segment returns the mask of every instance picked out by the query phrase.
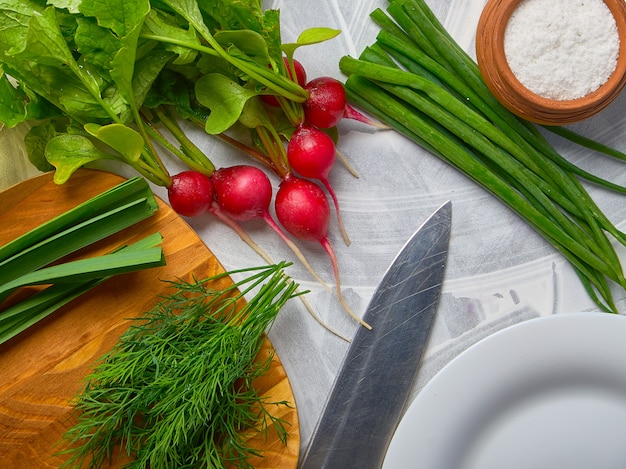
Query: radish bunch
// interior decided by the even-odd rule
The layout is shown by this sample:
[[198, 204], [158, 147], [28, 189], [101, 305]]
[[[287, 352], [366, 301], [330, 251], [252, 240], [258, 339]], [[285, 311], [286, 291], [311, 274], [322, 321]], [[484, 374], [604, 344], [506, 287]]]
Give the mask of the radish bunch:
[[[259, 95], [259, 105], [249, 106], [240, 119], [240, 123], [249, 128], [253, 137], [249, 145], [234, 139], [222, 131], [219, 136], [261, 163], [281, 180], [274, 201], [274, 209], [278, 223], [270, 215], [270, 206], [273, 195], [270, 181], [263, 171], [254, 166], [242, 165], [218, 169], [211, 172], [209, 182], [212, 189], [203, 189], [204, 194], [214, 194], [208, 207], [206, 201], [196, 204], [194, 195], [190, 194], [187, 205], [176, 188], [191, 188], [192, 184], [182, 185], [175, 178], [169, 193], [173, 208], [190, 206], [211, 213], [227, 224], [267, 259], [245, 234], [239, 223], [254, 219], [261, 219], [281, 237], [320, 283], [325, 284], [313, 270], [298, 248], [285, 232], [302, 241], [318, 243], [329, 256], [335, 279], [338, 299], [346, 311], [364, 326], [370, 327], [354, 314], [342, 297], [338, 262], [329, 237], [331, 210], [326, 193], [332, 200], [340, 232], [346, 245], [351, 243], [342, 220], [338, 199], [330, 181], [330, 174], [338, 156], [335, 127], [344, 119], [353, 119], [373, 126], [379, 126], [347, 104], [345, 90], [341, 82], [331, 77], [317, 77], [307, 82], [307, 74], [302, 64], [291, 56], [285, 56], [276, 72], [283, 75], [301, 89], [306, 97], [304, 100], [292, 99], [289, 95], [263, 88]], [[289, 123], [291, 131], [285, 131], [285, 120]], [[350, 172], [355, 174], [344, 159]], [[196, 213], [191, 210], [179, 213]], [[249, 109], [253, 110], [251, 120]], [[197, 178], [205, 183], [207, 179]]]
[[[345, 117], [371, 123], [347, 104], [342, 83], [326, 76], [308, 80], [306, 70], [293, 56], [298, 48], [328, 41], [340, 34], [339, 30], [322, 27], [307, 28], [293, 42], [282, 43], [278, 11], [264, 8], [238, 8], [236, 16], [229, 8], [206, 8], [200, 0], [172, 1], [146, 3], [146, 8], [129, 7], [118, 13], [125, 21], [84, 21], [84, 12], [51, 5], [45, 8], [38, 2], [21, 2], [19, 10], [6, 10], [17, 18], [45, 18], [47, 44], [56, 46], [35, 48], [22, 57], [4, 54], [0, 59], [12, 75], [4, 77], [4, 91], [17, 104], [0, 110], [0, 122], [10, 127], [29, 120], [32, 125], [26, 138], [30, 158], [42, 172], [55, 169], [54, 181], [62, 185], [79, 167], [102, 160], [128, 165], [154, 184], [166, 188], [171, 206], [183, 216], [195, 217], [210, 213], [236, 231], [250, 246], [255, 246], [241, 225], [252, 219], [263, 220], [303, 259], [289, 236], [321, 244], [330, 257], [340, 293], [337, 262], [329, 241], [331, 207], [325, 197], [331, 197], [345, 244], [350, 243], [340, 215], [339, 204], [329, 181], [336, 156], [355, 174], [337, 148], [338, 133], [334, 127]], [[227, 161], [220, 170], [186, 134], [188, 125], [198, 125], [209, 135], [227, 142], [247, 154], [281, 181], [274, 201], [277, 221], [269, 214], [274, 196], [269, 179], [260, 168], [244, 165], [233, 168]], [[120, 5], [104, 0], [87, 16], [97, 18]], [[161, 152], [189, 168], [172, 176]], [[17, 42], [28, 43], [33, 29], [21, 27], [13, 28]], [[103, 46], [96, 41], [85, 41], [87, 37], [123, 38]], [[73, 85], [60, 90], [57, 85], [61, 76]], [[44, 62], [50, 73], [33, 73]], [[70, 24], [81, 24], [80, 28], [66, 28]], [[260, 247], [254, 249], [268, 260]], [[142, 32], [129, 35], [123, 31]]]
[[[347, 104], [345, 91], [341, 82], [331, 77], [319, 77], [306, 82], [306, 72], [301, 63], [285, 57], [283, 62], [285, 74], [307, 92], [307, 100], [296, 102], [279, 95], [261, 94], [259, 101], [267, 114], [268, 123], [278, 115], [284, 115], [291, 122], [292, 132], [279, 132], [271, 125], [258, 125], [252, 129], [255, 139], [252, 144], [245, 144], [224, 134], [220, 135], [223, 139], [252, 156], [280, 179], [275, 197], [270, 179], [266, 172], [256, 166], [244, 165], [225, 167], [206, 172], [185, 171], [173, 177], [168, 192], [170, 203], [177, 212], [186, 216], [196, 216], [206, 213], [213, 214], [232, 228], [249, 244], [253, 245], [239, 223], [257, 219], [263, 220], [285, 242], [320, 283], [325, 286], [324, 282], [313, 270], [298, 247], [292, 242], [288, 234], [302, 241], [318, 243], [329, 256], [335, 279], [338, 299], [344, 308], [355, 320], [368, 327], [349, 307], [342, 297], [338, 262], [329, 237], [331, 210], [327, 195], [331, 198], [335, 210], [339, 229], [346, 245], [351, 244], [341, 217], [338, 198], [330, 182], [330, 175], [338, 154], [333, 130], [343, 118], [353, 119], [369, 124], [376, 125]], [[269, 212], [273, 200], [277, 223]], [[268, 259], [259, 247], [254, 249]]]
[[[325, 284], [312, 269], [298, 248], [274, 221], [269, 211], [272, 195], [272, 187], [268, 176], [256, 166], [238, 165], [218, 169], [209, 177], [196, 171], [184, 171], [174, 176], [167, 192], [171, 206], [181, 215], [193, 217], [209, 212], [240, 232], [237, 222], [261, 219], [267, 223], [289, 246], [320, 283]], [[366, 327], [370, 327], [349, 308], [341, 293], [340, 278], [337, 260], [328, 236], [330, 209], [326, 196], [320, 187], [311, 180], [290, 176], [281, 181], [275, 200], [276, 215], [286, 230], [299, 239], [319, 243], [330, 257], [337, 285], [337, 293], [341, 304], [352, 317]]]

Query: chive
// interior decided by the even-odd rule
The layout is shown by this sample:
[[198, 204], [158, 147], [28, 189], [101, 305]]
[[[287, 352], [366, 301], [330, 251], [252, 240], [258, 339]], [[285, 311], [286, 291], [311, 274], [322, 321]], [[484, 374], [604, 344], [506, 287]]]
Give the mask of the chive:
[[[532, 136], [530, 140], [537, 138], [537, 143], [534, 147], [517, 131], [524, 132], [524, 127], [509, 125], [509, 120], [512, 116], [498, 104], [497, 112], [493, 112], [493, 107], [482, 100], [476, 93], [454, 74], [422, 54], [414, 47], [383, 30], [378, 36], [381, 48], [391, 55], [409, 71], [428, 77], [420, 70], [432, 71], [436, 80], [450, 87], [451, 90], [465, 97], [466, 104], [479, 111], [510, 137], [525, 151], [532, 155], [536, 159], [544, 159], [546, 155], [540, 152], [537, 148], [545, 148], [546, 143], [541, 136]], [[599, 224], [623, 244], [626, 243], [626, 236], [612, 224], [583, 189], [579, 185], [576, 180], [572, 179], [570, 184], [575, 184], [574, 195], [570, 195], [568, 199], [589, 208], [589, 212], [597, 219]], [[568, 162], [550, 147], [547, 156], [563, 169], [608, 189], [622, 193], [626, 193], [626, 188], [600, 178], [585, 171]], [[623, 153], [599, 144], [562, 128], [548, 129], [562, 136], [589, 148], [617, 157], [626, 157]], [[571, 207], [566, 210], [573, 214], [574, 208], [554, 191], [550, 190], [550, 196], [559, 198], [559, 205]], [[501, 119], [500, 112], [508, 119]]]
[[559, 136], [586, 148], [590, 149], [621, 160], [626, 161], [626, 154], [622, 152], [584, 136], [568, 128], [560, 126], [541, 126], [545, 129]]
[[[594, 216], [587, 211], [580, 212], [587, 223], [584, 231], [571, 222], [558, 206], [554, 205], [547, 195], [527, 177], [524, 167], [528, 168], [563, 190], [563, 194], [575, 203], [581, 198], [579, 187], [575, 185], [568, 174], [550, 164], [539, 165], [534, 163], [546, 163], [543, 159], [532, 159], [502, 132], [444, 89], [421, 77], [399, 69], [347, 57], [343, 57], [340, 62], [340, 67], [345, 73], [358, 75], [378, 81], [402, 85], [402, 86], [380, 85], [440, 123], [494, 163], [501, 166], [501, 170], [512, 175], [531, 191], [536, 202], [541, 204], [574, 239], [581, 239], [594, 254], [605, 259], [607, 265], [612, 265], [615, 275], [605, 272], [619, 283], [621, 271], [618, 259], [606, 237], [602, 233]], [[414, 93], [411, 89], [420, 90], [423, 94]]]
[[540, 233], [571, 262], [574, 267], [599, 293], [603, 301], [596, 297], [596, 304], [605, 311], [615, 311], [607, 284], [603, 277], [594, 274], [598, 268], [610, 277], [615, 277], [614, 273], [591, 255], [586, 248], [562, 231], [561, 227], [555, 224], [496, 173], [490, 170], [464, 145], [451, 138], [446, 132], [442, 132], [441, 127], [430, 119], [426, 119], [414, 108], [404, 105], [377, 86], [356, 75], [350, 75], [346, 83], [346, 90], [351, 101], [358, 97], [357, 104], [362, 106], [364, 101], [369, 103], [368, 111], [384, 122], [392, 126], [417, 142], [427, 142], [427, 148], [434, 148], [436, 154], [470, 177], [516, 212]]
[[[594, 276], [595, 272], [589, 270], [583, 265], [561, 245], [561, 238], [557, 239], [551, 237], [549, 232], [545, 231], [545, 224], [534, 225], [532, 215], [529, 219], [526, 210], [533, 211], [534, 206], [524, 207], [525, 199], [515, 200], [515, 193], [507, 192], [506, 181], [501, 181], [504, 186], [500, 186], [496, 174], [488, 174], [485, 166], [473, 166], [470, 161], [462, 161], [454, 157], [450, 158], [434, 149], [431, 151], [467, 175], [497, 198], [509, 206], [539, 232], [571, 262], [575, 270], [585, 282], [584, 286], [588, 289], [594, 287], [602, 292], [604, 303], [594, 294], [592, 297], [602, 310], [616, 312], [611, 299], [607, 283], [602, 277]], [[410, 123], [411, 127], [416, 124], [421, 127], [417, 130], [420, 136], [384, 112], [389, 111], [396, 112], [401, 110], [393, 107], [393, 103], [386, 102], [383, 95], [378, 95], [372, 101], [375, 105], [363, 100], [361, 96], [352, 94], [352, 90], [348, 88], [348, 94], [353, 101], [387, 124], [392, 125], [403, 134], [417, 142], [422, 140], [420, 135], [428, 135], [435, 131], [445, 134], [445, 129], [439, 128], [437, 123], [430, 121], [431, 129], [424, 122]], [[476, 155], [463, 146], [450, 147], [451, 155], [463, 155], [470, 158], [476, 158]], [[354, 84], [360, 77], [353, 77], [348, 78], [347, 85], [359, 89]], [[366, 92], [376, 96], [371, 88]], [[586, 280], [593, 277], [593, 281]], [[423, 147], [428, 148], [428, 143]], [[477, 172], [472, 173], [472, 168]], [[380, 104], [384, 105], [379, 108]]]
[[[381, 28], [374, 45], [366, 49], [359, 59], [364, 63], [345, 57], [339, 66], [348, 77], [346, 84], [349, 99], [365, 107], [371, 113], [459, 169], [484, 187], [515, 211], [565, 255], [572, 264], [592, 299], [604, 310], [616, 312], [606, 277], [626, 288], [626, 283], [619, 259], [607, 235], [612, 234], [621, 244], [626, 244], [626, 235], [616, 228], [587, 193], [576, 177], [580, 177], [608, 188], [623, 193], [626, 189], [582, 170], [563, 158], [539, 132], [535, 126], [513, 115], [498, 102], [485, 85], [477, 66], [465, 51], [458, 46], [423, 0], [395, 0], [390, 2], [386, 13], [377, 8], [370, 16]], [[571, 134], [555, 129], [564, 137], [575, 141]], [[579, 138], [582, 145], [592, 144]], [[606, 150], [597, 144], [595, 150]]]
[[[477, 66], [469, 56], [454, 40], [428, 7], [423, 0], [400, 0], [401, 8], [396, 6], [392, 10], [401, 16], [405, 15], [414, 21], [414, 26], [427, 32], [423, 35], [429, 38], [432, 45], [441, 55], [441, 61], [448, 64], [449, 71], [459, 76], [487, 102], [490, 109], [492, 108], [515, 130], [511, 133], [511, 137], [522, 137], [517, 144], [530, 145], [564, 169], [576, 175], [601, 186], [620, 193], [626, 193], [626, 188], [594, 175], [571, 163], [561, 156], [539, 132], [536, 128], [528, 122], [518, 118], [505, 109], [503, 105], [495, 99], [484, 83]], [[592, 145], [595, 149], [617, 157], [617, 151], [566, 132], [565, 130], [555, 129], [554, 131], [571, 140], [584, 146]], [[594, 204], [589, 198], [586, 202]], [[607, 220], [601, 220], [604, 224]]]
[[[526, 152], [547, 156], [560, 166], [589, 181], [617, 192], [626, 193], [626, 188], [591, 174], [572, 164], [556, 152], [549, 145], [541, 135], [536, 132], [527, 133], [528, 123], [522, 123], [493, 98], [482, 81], [477, 82], [472, 78], [473, 86], [467, 86], [465, 82], [457, 77], [458, 68], [450, 70], [430, 58], [403, 37], [390, 33], [394, 29], [388, 27], [380, 32], [377, 39], [399, 62], [408, 69], [415, 72], [415, 66], [424, 67], [461, 95], [467, 98], [468, 104], [472, 104], [502, 129], [509, 129], [509, 134]], [[598, 150], [619, 157], [619, 152], [589, 141], [585, 142], [583, 138], [575, 139], [572, 134], [565, 129], [553, 129], [562, 135], [581, 144], [592, 145]], [[432, 42], [440, 44], [445, 41], [450, 41], [449, 35]], [[471, 60], [461, 49], [458, 54], [466, 60]], [[413, 62], [413, 67], [406, 61], [407, 57]], [[474, 89], [482, 89], [480, 96]], [[484, 96], [490, 97], [487, 101], [482, 100]], [[435, 30], [440, 31], [442, 27]], [[422, 20], [419, 24], [423, 25]]]
[[370, 13], [370, 18], [384, 31], [388, 31], [395, 36], [403, 39], [407, 38], [410, 39], [403, 29], [396, 24], [381, 8], [377, 8]]

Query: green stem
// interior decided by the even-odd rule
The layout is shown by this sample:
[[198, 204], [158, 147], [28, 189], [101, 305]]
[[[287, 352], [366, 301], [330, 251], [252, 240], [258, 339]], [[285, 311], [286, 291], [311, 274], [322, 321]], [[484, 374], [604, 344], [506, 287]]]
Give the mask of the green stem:
[[124, 158], [123, 162], [130, 165], [143, 176], [155, 184], [160, 186], [169, 187], [171, 184], [171, 178], [169, 174], [158, 158], [158, 160], [155, 160], [149, 156], [145, 158], [145, 149], [141, 158], [134, 162], [130, 162]]
[[[458, 100], [444, 89], [417, 75], [394, 68], [348, 57], [343, 57], [340, 62], [340, 68], [348, 75], [352, 74], [394, 85], [395, 86], [380, 85], [440, 123], [467, 143], [491, 159], [493, 163], [500, 165], [503, 171], [511, 174], [530, 188], [536, 188], [521, 168], [527, 168], [561, 188], [565, 196], [575, 203], [582, 198], [579, 189], [568, 175], [549, 165], [542, 159], [532, 159], [502, 132], [466, 105]], [[585, 234], [562, 213], [541, 191], [537, 191], [535, 197], [559, 222], [562, 226], [571, 230], [572, 236], [581, 238], [596, 255], [603, 257], [607, 254], [607, 263], [614, 265], [617, 276], [621, 271], [617, 258], [605, 236], [601, 231], [595, 218], [583, 204], [579, 202], [581, 211], [577, 212], [588, 224], [589, 233]], [[410, 93], [409, 88], [419, 90], [429, 97], [431, 101], [415, 93]], [[512, 161], [512, 154], [519, 163]]]
[[358, 104], [369, 103], [369, 111], [418, 143], [426, 142], [426, 149], [434, 149], [434, 153], [458, 169], [483, 187], [507, 205], [547, 239], [553, 245], [579, 270], [585, 274], [601, 293], [606, 291], [606, 282], [603, 277], [592, 274], [594, 270], [601, 272], [608, 277], [617, 281], [612, 269], [595, 256], [590, 254], [587, 248], [562, 231], [561, 227], [553, 223], [495, 173], [489, 170], [463, 145], [456, 143], [443, 132], [440, 126], [431, 120], [423, 117], [412, 108], [407, 108], [375, 85], [358, 76], [353, 75], [348, 78], [346, 85], [350, 98], [358, 100]]
[[[624, 190], [574, 167], [551, 146], [535, 126], [514, 116], [495, 99], [484, 83], [477, 66], [450, 36], [423, 0], [393, 0], [387, 9], [393, 20], [378, 8], [370, 16], [382, 27], [375, 44], [361, 54], [362, 63], [350, 58], [343, 58], [339, 68], [349, 76], [345, 87], [351, 100], [466, 174], [510, 207], [539, 232], [569, 260], [592, 298], [603, 310], [616, 311], [606, 277], [626, 288], [626, 281], [618, 258], [604, 231], [608, 231], [623, 243], [626, 238], [605, 216], [574, 176], [578, 175], [616, 190]], [[405, 67], [410, 73], [401, 71], [396, 62]]]
[[275, 129], [262, 126], [260, 126], [254, 129], [259, 137], [273, 165], [278, 176], [283, 178], [291, 172], [287, 158], [286, 151], [281, 139]]
[[264, 165], [277, 174], [280, 174], [277, 168], [271, 160], [264, 154], [255, 149], [248, 146], [231, 137], [224, 133], [216, 135], [216, 136], [236, 148], [247, 154]]
[[[187, 163], [192, 168], [205, 174], [210, 176], [215, 169], [214, 165], [204, 153], [197, 147], [180, 127], [175, 117], [170, 109], [159, 106], [153, 110], [161, 122], [181, 145], [181, 151], [170, 144], [169, 147], [175, 149], [175, 153], [179, 158]], [[155, 129], [151, 130], [158, 134]], [[161, 136], [163, 140], [168, 141]]]
[[148, 34], [142, 34], [140, 38], [181, 46], [216, 57], [222, 58], [263, 85], [280, 95], [292, 101], [299, 103], [306, 101], [308, 94], [301, 86], [286, 77], [259, 66], [255, 66], [228, 54], [211, 35], [207, 28], [192, 23], [192, 25], [207, 41], [211, 47], [202, 46], [202, 45], [163, 36]]
[[621, 160], [626, 161], [626, 154], [616, 149], [586, 137], [568, 128], [560, 126], [541, 126], [545, 129], [561, 137], [579, 145], [597, 152], [605, 154], [605, 155], [614, 157]]
[[[560, 155], [532, 125], [514, 116], [497, 101], [486, 87], [475, 63], [457, 44], [422, 0], [405, 0], [397, 2], [405, 7], [394, 9], [396, 16], [413, 19], [412, 25], [420, 31], [424, 31], [423, 38], [438, 51], [438, 63], [428, 57], [414, 44], [407, 42], [407, 35], [398, 33], [398, 28], [390, 26], [391, 22], [381, 12], [375, 15], [377, 19], [385, 28], [379, 35], [379, 40], [415, 60], [439, 78], [448, 86], [464, 98], [464, 102], [480, 111], [527, 153], [548, 172], [544, 177], [550, 181], [556, 176], [559, 183], [567, 192], [571, 200], [581, 207], [590, 226], [597, 230], [597, 224], [608, 231], [623, 244], [626, 238], [606, 217], [572, 175], [577, 175], [602, 186], [623, 193], [626, 189], [590, 174], [572, 164]], [[600, 241], [606, 246], [608, 241], [601, 237]]]
[[304, 111], [301, 104], [285, 98], [282, 96], [276, 96], [276, 98], [279, 103], [281, 108], [288, 119], [290, 123], [293, 127], [298, 127], [304, 120]]

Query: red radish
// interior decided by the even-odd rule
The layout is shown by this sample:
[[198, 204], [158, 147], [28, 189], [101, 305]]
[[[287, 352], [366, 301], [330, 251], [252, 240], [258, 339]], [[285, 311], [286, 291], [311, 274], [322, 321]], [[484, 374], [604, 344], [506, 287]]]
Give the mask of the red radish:
[[325, 195], [319, 186], [313, 182], [292, 176], [282, 181], [276, 196], [275, 204], [276, 214], [279, 220], [288, 232], [300, 239], [323, 243], [327, 238], [330, 214], [330, 208]]
[[253, 166], [241, 165], [218, 169], [212, 174], [211, 178], [215, 191], [216, 201], [221, 210], [235, 220], [244, 221], [265, 217], [272, 197], [272, 188], [268, 177], [263, 171]]
[[306, 121], [320, 128], [331, 128], [338, 124], [342, 118], [352, 119], [375, 127], [384, 128], [390, 128], [381, 123], [375, 121], [365, 116], [348, 104], [345, 89], [341, 82], [331, 77], [319, 77], [312, 80], [305, 85], [305, 89], [309, 91], [309, 97], [303, 105]]
[[[306, 72], [303, 65], [298, 61], [294, 59], [293, 62], [293, 69], [295, 73], [296, 77], [296, 81], [299, 85], [304, 87], [306, 83]], [[280, 105], [278, 101], [274, 95], [262, 95], [261, 97], [263, 101], [267, 104], [275, 107], [279, 107]], [[289, 78], [293, 80], [294, 79], [291, 67], [290, 68], [289, 60], [284, 56], [283, 59], [287, 72]]]
[[305, 118], [307, 122], [319, 128], [329, 128], [333, 127], [343, 118], [346, 104], [346, 95], [345, 90], [341, 82], [331, 77], [318, 77], [306, 83], [305, 88], [309, 93], [309, 98], [303, 103]]
[[328, 191], [334, 203], [338, 219], [340, 229], [346, 245], [351, 244], [342, 221], [337, 197], [328, 179], [329, 174], [334, 164], [336, 151], [335, 143], [329, 135], [315, 127], [310, 125], [303, 124], [296, 129], [291, 138], [287, 147], [287, 155], [290, 166], [294, 170], [300, 175], [309, 178], [318, 179]]
[[168, 189], [168, 198], [173, 209], [179, 214], [188, 217], [196, 216], [209, 210], [213, 200], [214, 194], [213, 186], [209, 177], [197, 171], [184, 171], [172, 177], [172, 182]]
[[327, 178], [334, 164], [336, 151], [335, 144], [331, 137], [326, 133], [311, 125], [303, 124], [296, 129], [292, 135], [287, 147], [287, 155], [290, 166], [302, 176], [309, 178], [313, 178], [322, 180]]
[[269, 212], [272, 195], [272, 188], [270, 180], [262, 170], [256, 167], [248, 165], [239, 165], [230, 167], [221, 168], [213, 172], [211, 178], [215, 192], [215, 199], [219, 214], [214, 207], [213, 212], [218, 217], [223, 214], [237, 221], [246, 221], [256, 219], [261, 219], [269, 225], [292, 250], [303, 264], [324, 287], [328, 288], [324, 281], [315, 273], [297, 246], [293, 243], [276, 223]]
[[300, 239], [319, 243], [324, 249], [330, 258], [336, 282], [338, 299], [346, 311], [358, 322], [369, 329], [372, 328], [361, 319], [349, 308], [342, 295], [338, 265], [335, 253], [328, 237], [328, 230], [330, 214], [330, 208], [325, 195], [321, 188], [312, 181], [291, 176], [283, 180], [276, 195], [275, 204], [276, 215], [281, 223], [289, 233]]

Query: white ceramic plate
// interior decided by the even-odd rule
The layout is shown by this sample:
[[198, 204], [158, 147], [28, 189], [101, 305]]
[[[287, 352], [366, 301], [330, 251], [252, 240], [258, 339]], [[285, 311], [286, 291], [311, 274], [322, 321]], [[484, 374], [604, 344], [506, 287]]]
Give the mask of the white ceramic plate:
[[479, 342], [453, 360], [423, 389], [404, 416], [391, 443], [383, 469], [419, 468], [437, 469], [626, 469], [626, 321], [626, 317], [600, 313], [575, 313], [556, 315], [524, 322], [503, 330]]

